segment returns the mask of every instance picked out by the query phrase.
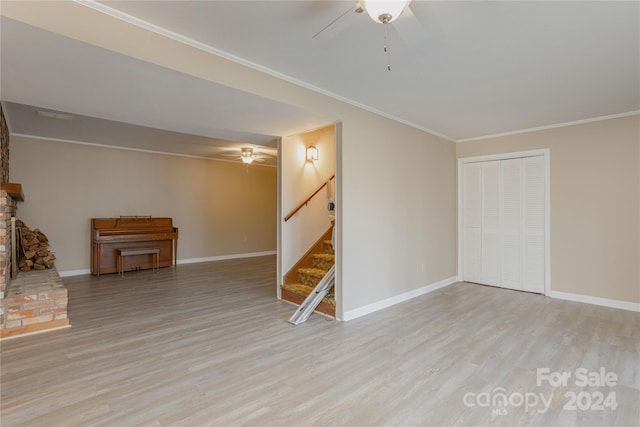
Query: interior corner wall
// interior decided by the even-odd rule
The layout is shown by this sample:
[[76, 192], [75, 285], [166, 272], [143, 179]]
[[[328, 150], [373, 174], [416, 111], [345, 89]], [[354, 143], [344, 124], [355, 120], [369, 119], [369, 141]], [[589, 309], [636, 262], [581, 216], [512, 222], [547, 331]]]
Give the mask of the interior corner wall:
[[551, 291], [636, 303], [640, 301], [640, 115], [626, 117], [457, 144], [457, 158], [545, 148], [550, 148]]
[[115, 217], [131, 215], [150, 215], [156, 217], [172, 217], [174, 225], [179, 228], [178, 261], [230, 256], [276, 251], [276, 168], [254, 165], [247, 167], [242, 164], [52, 141], [24, 137], [12, 136], [11, 170], [13, 179], [22, 184], [26, 200], [20, 205], [19, 218], [32, 228], [39, 228], [48, 236], [52, 250], [57, 257], [56, 264], [59, 271], [88, 271], [90, 267], [90, 219], [96, 217]]

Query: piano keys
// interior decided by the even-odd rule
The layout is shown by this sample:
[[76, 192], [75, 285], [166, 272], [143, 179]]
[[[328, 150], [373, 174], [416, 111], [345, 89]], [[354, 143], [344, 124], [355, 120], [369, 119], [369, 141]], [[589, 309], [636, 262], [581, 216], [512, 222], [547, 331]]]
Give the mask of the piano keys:
[[[91, 275], [97, 275], [117, 272], [117, 249], [154, 248], [159, 248], [159, 267], [165, 267], [175, 265], [177, 260], [177, 250], [178, 228], [172, 226], [172, 218], [134, 217], [122, 217], [118, 218], [91, 218]], [[153, 268], [153, 255], [135, 255], [126, 258], [124, 267], [124, 271]]]

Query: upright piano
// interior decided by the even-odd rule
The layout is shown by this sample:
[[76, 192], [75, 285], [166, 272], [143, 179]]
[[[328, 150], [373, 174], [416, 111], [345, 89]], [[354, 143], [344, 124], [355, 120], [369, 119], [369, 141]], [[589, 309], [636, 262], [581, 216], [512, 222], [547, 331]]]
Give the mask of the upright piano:
[[[91, 223], [92, 230], [91, 255], [91, 275], [97, 275], [117, 272], [117, 251], [121, 249], [156, 248], [160, 250], [159, 257], [159, 266], [163, 267], [175, 265], [177, 258], [177, 250], [178, 228], [172, 226], [172, 218], [134, 217], [122, 217], [118, 218], [92, 218]], [[125, 271], [153, 268], [153, 257], [149, 255], [136, 255], [127, 258], [124, 267]]]

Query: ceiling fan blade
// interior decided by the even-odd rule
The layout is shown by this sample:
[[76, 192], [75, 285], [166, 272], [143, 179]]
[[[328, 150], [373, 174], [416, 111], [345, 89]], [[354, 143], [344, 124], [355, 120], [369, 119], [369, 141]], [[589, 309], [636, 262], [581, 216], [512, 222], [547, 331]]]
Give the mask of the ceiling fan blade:
[[277, 157], [278, 153], [278, 152], [277, 148], [261, 147], [255, 151], [254, 152], [255, 154], [260, 155], [273, 157]]
[[416, 47], [421, 45], [427, 40], [427, 35], [422, 25], [413, 12], [410, 6], [407, 6], [400, 17], [392, 24], [399, 37], [404, 44], [409, 47]]
[[319, 31], [312, 36], [312, 39], [314, 39], [341, 19], [342, 18], [349, 13], [355, 10], [359, 7], [359, 2], [358, 2], [353, 5], [347, 10], [333, 20]]

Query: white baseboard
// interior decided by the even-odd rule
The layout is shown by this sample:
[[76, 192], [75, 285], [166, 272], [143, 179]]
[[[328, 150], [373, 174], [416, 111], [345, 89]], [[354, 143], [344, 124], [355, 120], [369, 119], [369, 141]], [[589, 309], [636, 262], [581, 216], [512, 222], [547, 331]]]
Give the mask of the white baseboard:
[[444, 287], [454, 283], [458, 280], [455, 276], [422, 287], [414, 290], [367, 305], [344, 313], [342, 320], [347, 321], [352, 320], [391, 306], [417, 297]]
[[578, 294], [555, 291], [551, 291], [546, 295], [553, 298], [596, 305], [613, 308], [627, 310], [636, 312], [640, 312], [640, 303], [636, 303], [625, 301], [590, 296]]
[[87, 275], [91, 273], [90, 269], [81, 269], [77, 270], [73, 270], [59, 271], [58, 273], [60, 277], [65, 277], [83, 275]]
[[178, 265], [204, 262], [216, 261], [245, 258], [258, 257], [271, 255], [275, 255], [277, 253], [274, 249], [273, 251], [268, 251], [248, 253], [235, 254], [216, 256], [197, 258], [186, 259], [178, 260], [177, 263]]
[[[274, 255], [278, 252], [274, 251], [268, 251], [248, 253], [225, 255], [208, 257], [177, 260], [177, 265], [224, 260], [234, 259], [256, 257], [271, 255]], [[88, 269], [80, 269], [78, 270], [74, 270], [58, 271], [60, 277], [65, 277], [83, 275], [87, 275], [92, 272]]]

